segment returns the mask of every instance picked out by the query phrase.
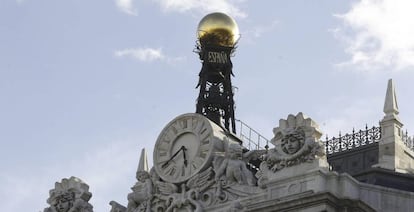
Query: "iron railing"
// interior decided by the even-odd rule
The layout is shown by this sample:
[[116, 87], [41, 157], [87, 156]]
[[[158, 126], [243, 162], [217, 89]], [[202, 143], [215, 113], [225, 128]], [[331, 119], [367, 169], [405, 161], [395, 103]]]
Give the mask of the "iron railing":
[[402, 140], [405, 145], [411, 150], [414, 151], [414, 138], [410, 136], [408, 136], [408, 132], [406, 129], [405, 133], [402, 133]]
[[330, 139], [326, 138], [325, 144], [326, 152], [328, 156], [334, 154], [362, 147], [374, 144], [378, 142], [381, 138], [381, 127], [375, 127], [369, 128], [366, 124], [365, 130], [361, 130], [357, 131], [353, 130], [351, 134], [346, 134], [342, 136], [340, 132], [338, 138], [334, 137]]
[[243, 121], [236, 119], [236, 122], [239, 123], [239, 136], [242, 140], [243, 142], [243, 146], [249, 149], [250, 150], [260, 150], [269, 149], [269, 140], [245, 123]]
[[[343, 152], [378, 143], [382, 137], [381, 127], [374, 126], [370, 128], [366, 125], [364, 130], [355, 131], [354, 128], [351, 134], [341, 135], [341, 131], [338, 137], [333, 137], [330, 139], [326, 135], [325, 145], [327, 156], [332, 155], [338, 153]], [[239, 131], [239, 136], [243, 142], [243, 146], [251, 150], [269, 150], [269, 140], [263, 136], [247, 124], [240, 120], [236, 119]], [[402, 141], [410, 150], [414, 151], [414, 136], [408, 136], [408, 132], [406, 130], [405, 133], [402, 133]]]

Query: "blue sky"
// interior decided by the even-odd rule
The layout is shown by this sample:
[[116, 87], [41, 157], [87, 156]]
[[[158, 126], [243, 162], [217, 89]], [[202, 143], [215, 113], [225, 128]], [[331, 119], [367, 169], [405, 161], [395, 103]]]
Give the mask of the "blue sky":
[[0, 147], [0, 211], [27, 212], [44, 210], [49, 191], [60, 179], [76, 176], [88, 183], [93, 194], [91, 202], [97, 212], [109, 211], [109, 201], [114, 200], [126, 205], [126, 197], [135, 181], [135, 173], [142, 148], [146, 148], [151, 162], [153, 146], [160, 130], [172, 119], [181, 114], [195, 111], [195, 103], [198, 92], [195, 88], [201, 65], [194, 50], [197, 23], [208, 13], [219, 11], [229, 13], [239, 24], [241, 35], [236, 55], [233, 59], [235, 77], [232, 82], [238, 89], [236, 95], [236, 118], [243, 120], [268, 138], [272, 138], [272, 129], [277, 126], [279, 119], [302, 112], [315, 120], [326, 134], [335, 135], [340, 131], [347, 132], [369, 125], [376, 125], [383, 116], [382, 110], [388, 78], [393, 78], [396, 87], [401, 119], [409, 133], [414, 131], [414, 84], [414, 2], [407, 0], [357, 0], [349, 1], [309, 0], [273, 1], [234, 0], [111, 0], [107, 1], [89, 0], [56, 1], [52, 0], [1, 0], [0, 5]]

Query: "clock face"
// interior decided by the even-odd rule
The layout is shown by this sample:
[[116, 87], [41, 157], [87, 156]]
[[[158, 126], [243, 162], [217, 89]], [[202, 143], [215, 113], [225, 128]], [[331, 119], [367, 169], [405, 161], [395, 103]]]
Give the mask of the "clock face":
[[198, 114], [184, 114], [171, 121], [161, 132], [156, 142], [154, 150], [154, 165], [155, 169], [161, 178], [165, 181], [175, 183], [184, 182], [205, 168], [210, 161], [213, 150], [213, 134], [211, 124], [209, 120], [203, 116]]

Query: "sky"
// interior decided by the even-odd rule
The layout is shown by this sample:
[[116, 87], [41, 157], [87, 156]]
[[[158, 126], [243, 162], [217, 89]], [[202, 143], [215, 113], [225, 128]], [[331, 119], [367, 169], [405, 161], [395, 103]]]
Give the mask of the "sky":
[[241, 34], [236, 53], [232, 59], [235, 76], [232, 81], [236, 88], [236, 117], [251, 126], [268, 139], [273, 138], [272, 129], [278, 126], [279, 119], [302, 112], [317, 122], [324, 133], [330, 137], [368, 126], [377, 126], [384, 115], [382, 111], [388, 79], [393, 79], [396, 89], [401, 121], [410, 135], [414, 132], [414, 15], [414, 2], [409, 0], [357, 0], [347, 1], [313, 0], [268, 1], [252, 0], [76, 0], [67, 1], [45, 0], [0, 0], [0, 200], [0, 210], [17, 212], [42, 211], [47, 205], [48, 193], [60, 179], [76, 176], [88, 184], [93, 195], [90, 201], [96, 212], [110, 211], [109, 201], [114, 200], [126, 206], [129, 189], [136, 182], [135, 174], [142, 148], [146, 148], [151, 165], [153, 147], [160, 132], [169, 121], [184, 113], [195, 112], [195, 104], [198, 93], [196, 87], [201, 64], [194, 50], [198, 22], [207, 14], [213, 12], [225, 12], [234, 18], [238, 24]]

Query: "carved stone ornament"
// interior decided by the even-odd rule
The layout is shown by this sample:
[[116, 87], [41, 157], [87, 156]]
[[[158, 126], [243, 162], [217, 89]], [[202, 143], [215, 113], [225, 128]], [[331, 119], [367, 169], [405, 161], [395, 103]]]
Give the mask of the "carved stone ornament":
[[72, 177], [68, 179], [64, 178], [61, 183], [57, 182], [55, 184], [55, 188], [49, 191], [50, 196], [46, 202], [51, 206], [44, 209], [44, 212], [92, 212], [93, 208], [91, 204], [88, 203], [92, 195], [89, 191], [89, 186], [77, 178], [72, 176]]
[[110, 201], [111, 208], [110, 212], [124, 212], [126, 211], [126, 207], [122, 205], [115, 201]]
[[[111, 203], [113, 212], [147, 212], [151, 211], [164, 212], [179, 212], [183, 211], [194, 212], [201, 212], [217, 205], [238, 200], [264, 191], [255, 184], [257, 180], [253, 174], [246, 166], [248, 160], [257, 158], [263, 153], [255, 151], [244, 153], [239, 140], [233, 136], [228, 135], [223, 129], [203, 116], [196, 114], [183, 114], [172, 121], [164, 128], [157, 140], [154, 150], [154, 167], [148, 172], [146, 152], [142, 151], [137, 173], [137, 182], [132, 188], [133, 192], [128, 195], [128, 203], [127, 208], [113, 201]], [[243, 208], [239, 203], [232, 207], [236, 210]]]
[[213, 166], [215, 174], [215, 184], [203, 194], [204, 205], [208, 206], [215, 205], [233, 201], [256, 194], [260, 193], [263, 191], [256, 186], [256, 179], [253, 174], [246, 166], [247, 161], [259, 153], [249, 151], [244, 153], [240, 144], [231, 142], [224, 138], [225, 147], [226, 151], [223, 156], [217, 154], [213, 162]]
[[260, 171], [255, 175], [259, 178], [261, 178], [264, 172], [276, 172], [286, 167], [297, 165], [301, 163], [312, 162], [317, 158], [325, 155], [325, 154], [322, 142], [319, 140], [322, 134], [317, 125], [313, 120], [305, 116], [300, 112], [296, 116], [292, 115], [288, 116], [287, 120], [281, 119], [279, 122], [279, 127], [274, 128], [274, 137], [271, 141], [275, 146], [274, 148], [269, 150], [268, 153], [262, 156], [263, 161], [260, 166]]
[[[154, 186], [156, 190], [152, 203], [152, 211], [161, 211], [170, 212], [177, 211], [200, 212], [205, 211], [205, 208], [232, 201], [255, 194], [264, 191], [256, 186], [250, 186], [246, 184], [240, 184], [234, 181], [230, 181], [232, 184], [220, 177], [218, 181], [216, 181], [215, 175], [212, 167], [209, 168], [195, 175], [185, 183], [182, 183], [178, 185], [160, 180], [160, 178], [154, 177]], [[240, 207], [240, 205], [236, 205], [235, 208]]]
[[147, 155], [145, 149], [142, 149], [141, 155], [136, 175], [137, 183], [131, 188], [133, 193], [129, 193], [127, 197], [128, 203], [126, 211], [129, 212], [151, 212], [151, 202], [153, 194], [153, 183], [151, 179], [149, 174], [148, 169]]

